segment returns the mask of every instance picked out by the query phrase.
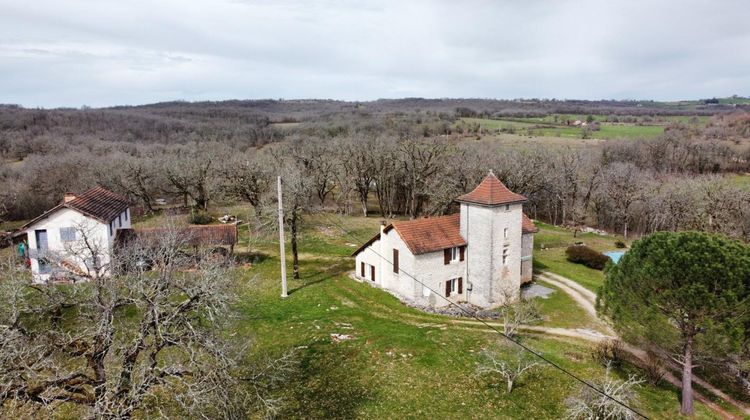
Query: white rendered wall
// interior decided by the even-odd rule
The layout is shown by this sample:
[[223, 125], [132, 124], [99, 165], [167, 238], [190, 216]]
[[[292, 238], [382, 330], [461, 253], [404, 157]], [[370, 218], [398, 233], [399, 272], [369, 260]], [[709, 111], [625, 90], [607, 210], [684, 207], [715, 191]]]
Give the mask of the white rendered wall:
[[[34, 253], [37, 249], [35, 230], [47, 230], [48, 251], [52, 254], [65, 257], [72, 244], [61, 241], [60, 228], [69, 227], [86, 230], [87, 235], [96, 246], [105, 251], [100, 264], [106, 264], [109, 259], [109, 254], [113, 241], [114, 235], [109, 235], [108, 225], [87, 217], [76, 211], [66, 208], [62, 208], [49, 216], [28, 227], [26, 231], [29, 244], [29, 250]], [[49, 278], [50, 274], [39, 274], [38, 258], [31, 258], [31, 269], [34, 282], [46, 282]], [[82, 270], [87, 269], [82, 261], [76, 261]], [[76, 231], [76, 240], [80, 239], [81, 233]]]

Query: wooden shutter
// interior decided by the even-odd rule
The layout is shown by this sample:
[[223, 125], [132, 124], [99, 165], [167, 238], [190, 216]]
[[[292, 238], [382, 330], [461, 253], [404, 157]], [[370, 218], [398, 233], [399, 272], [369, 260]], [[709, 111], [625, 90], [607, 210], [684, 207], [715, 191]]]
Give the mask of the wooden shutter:
[[369, 267], [371, 268], [371, 279], [374, 283], [375, 279], [375, 267], [373, 266]]
[[448, 265], [450, 263], [451, 255], [451, 249], [449, 248], [444, 250], [444, 265]]
[[466, 246], [461, 246], [459, 250], [460, 250], [460, 261], [464, 261], [465, 257], [465, 250]]
[[365, 278], [365, 263], [363, 262], [361, 262], [361, 277], [364, 278]]
[[398, 273], [399, 271], [399, 253], [397, 249], [393, 249], [393, 271], [394, 273]]
[[462, 294], [463, 292], [462, 281], [462, 277], [459, 277], [458, 280], [458, 294]]
[[451, 284], [450, 280], [446, 282], [446, 286], [445, 290], [447, 292], [445, 293], [446, 297], [448, 297], [450, 296]]

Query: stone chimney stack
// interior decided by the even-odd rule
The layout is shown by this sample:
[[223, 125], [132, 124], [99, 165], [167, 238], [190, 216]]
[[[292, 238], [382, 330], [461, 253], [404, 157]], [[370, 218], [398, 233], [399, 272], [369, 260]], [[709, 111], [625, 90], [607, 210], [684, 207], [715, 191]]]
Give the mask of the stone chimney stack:
[[66, 192], [65, 194], [64, 192], [63, 203], [67, 203], [75, 199], [76, 197], [76, 195], [74, 193], [70, 192]]

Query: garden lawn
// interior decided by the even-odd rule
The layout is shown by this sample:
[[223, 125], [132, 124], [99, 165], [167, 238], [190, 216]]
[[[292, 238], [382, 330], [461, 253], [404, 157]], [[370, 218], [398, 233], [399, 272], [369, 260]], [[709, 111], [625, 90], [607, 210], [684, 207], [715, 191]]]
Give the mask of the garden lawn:
[[589, 268], [583, 265], [569, 262], [566, 258], [565, 252], [566, 248], [578, 242], [582, 242], [589, 247], [601, 252], [617, 250], [614, 242], [620, 240], [626, 242], [621, 236], [609, 235], [600, 235], [593, 233], [578, 233], [574, 238], [572, 230], [536, 222], [537, 227], [541, 230], [535, 235], [533, 261], [535, 270], [548, 271], [564, 276], [579, 283], [588, 289], [597, 292], [603, 281], [603, 272]]
[[[504, 393], [502, 381], [477, 378], [475, 373], [479, 350], [503, 340], [498, 334], [482, 326], [458, 325], [451, 318], [429, 314], [407, 307], [387, 292], [353, 280], [348, 275], [354, 263], [349, 255], [355, 246], [377, 232], [379, 220], [328, 215], [317, 215], [308, 218], [300, 240], [300, 250], [303, 255], [300, 280], [289, 279], [289, 298], [280, 298], [277, 245], [272, 234], [260, 235], [255, 240], [241, 239], [239, 259], [256, 262], [251, 267], [238, 267], [235, 272], [244, 292], [237, 308], [241, 316], [228, 333], [253, 345], [246, 364], [267, 355], [274, 356], [296, 347], [299, 365], [277, 394], [284, 402], [279, 416], [283, 418], [522, 418], [558, 418], [565, 412], [565, 401], [580, 385], [553, 368], [545, 367], [523, 378], [511, 394]], [[590, 344], [581, 341], [527, 334], [521, 337], [524, 343], [584, 378], [594, 379], [604, 376], [604, 369], [590, 359]], [[642, 387], [639, 407], [653, 418], [673, 418], [679, 407], [677, 389], [666, 387]], [[547, 319], [542, 325], [575, 326], [575, 320], [586, 321], [562, 294], [558, 292], [541, 305]], [[331, 334], [347, 334], [351, 339], [338, 342], [332, 340]], [[698, 403], [698, 416], [714, 417]], [[353, 232], [358, 239], [345, 236], [339, 226]]]

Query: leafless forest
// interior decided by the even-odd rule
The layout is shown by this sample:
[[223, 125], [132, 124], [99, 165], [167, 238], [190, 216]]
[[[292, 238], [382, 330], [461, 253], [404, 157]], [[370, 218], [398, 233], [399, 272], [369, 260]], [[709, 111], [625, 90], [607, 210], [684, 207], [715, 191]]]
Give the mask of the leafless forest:
[[[730, 181], [732, 176], [750, 171], [750, 114], [740, 106], [670, 106], [647, 102], [440, 100], [406, 99], [360, 103], [320, 100], [300, 101], [238, 101], [191, 103], [176, 102], [133, 107], [39, 110], [0, 106], [0, 216], [4, 221], [28, 219], [55, 205], [65, 191], [80, 191], [99, 184], [130, 197], [147, 213], [156, 209], [157, 198], [208, 210], [215, 203], [249, 202], [262, 214], [277, 174], [284, 172], [298, 192], [300, 210], [323, 208], [352, 214], [414, 217], [449, 212], [453, 198], [473, 187], [490, 168], [512, 189], [531, 199], [527, 210], [532, 217], [556, 224], [593, 227], [629, 234], [666, 230], [696, 229], [720, 232], [750, 241], [750, 190]], [[548, 146], [541, 141], [538, 147], [513, 147], [496, 140], [491, 133], [456, 129], [458, 117], [542, 116], [554, 113], [600, 114], [616, 118], [658, 118], [665, 115], [680, 115], [688, 118], [670, 123], [657, 139], [605, 140], [589, 147]], [[690, 116], [711, 116], [706, 124], [688, 122]]]

